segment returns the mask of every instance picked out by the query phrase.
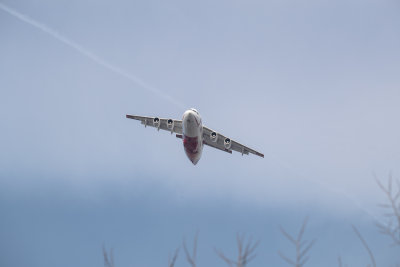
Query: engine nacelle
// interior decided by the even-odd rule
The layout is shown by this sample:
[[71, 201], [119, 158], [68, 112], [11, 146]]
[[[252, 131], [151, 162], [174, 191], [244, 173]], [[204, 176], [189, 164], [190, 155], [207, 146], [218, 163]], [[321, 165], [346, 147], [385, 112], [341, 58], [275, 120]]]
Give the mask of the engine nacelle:
[[218, 134], [215, 132], [211, 132], [210, 134], [210, 138], [212, 142], [217, 142], [218, 138]]
[[172, 119], [168, 119], [167, 122], [167, 128], [171, 130], [174, 128], [174, 121]]
[[160, 119], [157, 117], [156, 116], [153, 120], [153, 123], [154, 127], [159, 128], [160, 124]]
[[226, 149], [230, 149], [231, 145], [231, 139], [227, 138], [225, 138], [224, 142], [224, 146]]

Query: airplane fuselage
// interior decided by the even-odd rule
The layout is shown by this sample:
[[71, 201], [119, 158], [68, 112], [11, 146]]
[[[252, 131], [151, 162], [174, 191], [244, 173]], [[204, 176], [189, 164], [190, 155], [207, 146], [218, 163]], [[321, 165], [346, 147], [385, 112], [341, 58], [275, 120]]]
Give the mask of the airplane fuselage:
[[190, 109], [185, 112], [182, 119], [183, 143], [185, 152], [190, 161], [195, 165], [197, 164], [201, 157], [203, 146], [203, 127], [201, 118], [198, 112], [194, 109]]

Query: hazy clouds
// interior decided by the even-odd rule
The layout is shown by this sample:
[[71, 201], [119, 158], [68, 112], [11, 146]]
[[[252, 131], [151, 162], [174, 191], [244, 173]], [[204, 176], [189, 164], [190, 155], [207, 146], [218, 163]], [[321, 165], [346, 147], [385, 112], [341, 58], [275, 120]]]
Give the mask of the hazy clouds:
[[[68, 200], [73, 194], [102, 203], [105, 189], [112, 183], [112, 197], [126, 199], [136, 195], [141, 202], [148, 196], [170, 195], [175, 206], [192, 200], [206, 209], [221, 200], [234, 205], [248, 205], [255, 209], [280, 207], [306, 210], [311, 206], [345, 217], [366, 208], [375, 215], [375, 203], [382, 199], [372, 176], [373, 170], [383, 179], [391, 169], [398, 178], [400, 154], [400, 128], [398, 122], [400, 94], [400, 27], [399, 6], [396, 1], [238, 1], [204, 1], [200, 3], [153, 1], [140, 2], [124, 1], [2, 1], [7, 5], [63, 35], [58, 39], [0, 10], [0, 121], [0, 170], [2, 191], [9, 199], [44, 191], [51, 200], [51, 192], [66, 185]], [[121, 76], [118, 70], [134, 74], [186, 106], [198, 108], [206, 125], [263, 152], [266, 159], [228, 154], [206, 148], [198, 165], [194, 168], [186, 158], [181, 142], [170, 134], [143, 127], [138, 123], [125, 119], [126, 113], [180, 118], [184, 110]], [[63, 36], [79, 44], [80, 54], [68, 42], [62, 41]]]

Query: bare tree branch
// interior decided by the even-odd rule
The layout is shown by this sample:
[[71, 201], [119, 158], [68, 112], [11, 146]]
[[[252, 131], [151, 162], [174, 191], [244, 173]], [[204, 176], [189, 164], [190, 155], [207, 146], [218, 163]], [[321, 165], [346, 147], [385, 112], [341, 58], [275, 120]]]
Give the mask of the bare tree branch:
[[178, 247], [175, 251], [175, 252], [172, 258], [169, 255], [168, 266], [169, 267], [174, 267], [176, 261], [179, 253], [179, 249]]
[[[400, 188], [400, 184], [399, 180], [396, 180], [396, 186], [397, 184], [396, 192], [393, 192], [393, 178], [391, 172], [389, 175], [387, 187], [384, 186], [374, 174], [377, 183], [380, 188], [385, 194], [389, 203], [380, 204], [379, 206], [385, 210], [383, 216], [387, 218], [387, 223], [384, 224], [380, 223], [376, 223], [377, 227], [379, 228], [379, 232], [390, 237], [392, 240], [394, 245], [400, 246]], [[388, 208], [391, 211], [387, 211]]]
[[282, 252], [278, 251], [279, 256], [285, 261], [291, 265], [296, 266], [296, 263], [292, 260], [285, 256]]
[[376, 267], [376, 264], [373, 254], [368, 245], [362, 236], [354, 225], [352, 225], [352, 227], [354, 231], [358, 237], [361, 241], [368, 252], [371, 260], [372, 266]]
[[190, 254], [187, 247], [186, 242], [184, 237], [183, 243], [183, 247], [186, 255], [186, 258], [189, 263], [192, 267], [196, 267], [196, 260], [197, 248], [198, 232], [196, 232], [195, 237], [193, 243], [193, 251], [191, 256]]
[[104, 264], [105, 267], [114, 267], [113, 250], [114, 249], [110, 249], [110, 258], [109, 258], [106, 250], [104, 246], [103, 247]]
[[306, 254], [312, 247], [316, 241], [315, 239], [310, 242], [309, 243], [307, 247], [301, 252], [299, 258], [301, 258], [305, 256]]
[[295, 245], [297, 244], [297, 241], [291, 236], [280, 226], [280, 230], [283, 235], [290, 241]]
[[218, 256], [223, 260], [231, 267], [246, 267], [249, 262], [254, 259], [256, 255], [254, 252], [258, 245], [259, 245], [259, 241], [253, 242], [252, 238], [249, 238], [246, 245], [245, 236], [243, 235], [237, 234], [237, 237], [238, 257], [236, 261], [228, 258], [221, 251], [217, 250], [215, 250]]
[[232, 260], [231, 260], [225, 256], [222, 252], [215, 249], [215, 251], [219, 257], [223, 260], [231, 267], [233, 267], [236, 263]]
[[296, 251], [296, 259], [294, 260], [291, 259], [279, 251], [278, 252], [279, 256], [285, 261], [291, 265], [295, 266], [296, 267], [302, 267], [308, 261], [309, 257], [306, 255], [315, 243], [316, 241], [315, 239], [310, 242], [306, 241], [302, 241], [302, 240], [308, 220], [308, 217], [306, 217], [297, 236], [297, 239], [290, 235], [281, 227], [280, 228], [280, 229], [282, 233], [291, 243], [295, 245]]
[[306, 225], [308, 221], [308, 217], [307, 216], [304, 220], [304, 221], [300, 230], [297, 238], [297, 242], [301, 242], [299, 241], [301, 240], [305, 230]]

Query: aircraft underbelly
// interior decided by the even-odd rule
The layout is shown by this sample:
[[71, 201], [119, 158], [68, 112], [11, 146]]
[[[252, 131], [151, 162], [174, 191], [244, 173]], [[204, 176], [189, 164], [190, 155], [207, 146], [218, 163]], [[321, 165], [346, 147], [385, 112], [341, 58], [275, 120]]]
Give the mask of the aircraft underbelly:
[[202, 125], [198, 123], [198, 119], [193, 116], [189, 116], [184, 118], [183, 123], [183, 143], [186, 155], [195, 166], [201, 157], [203, 145], [202, 135], [201, 128], [202, 130]]

